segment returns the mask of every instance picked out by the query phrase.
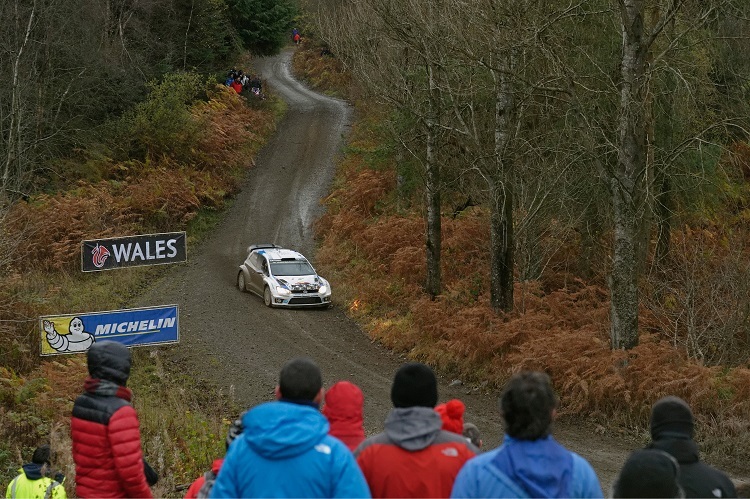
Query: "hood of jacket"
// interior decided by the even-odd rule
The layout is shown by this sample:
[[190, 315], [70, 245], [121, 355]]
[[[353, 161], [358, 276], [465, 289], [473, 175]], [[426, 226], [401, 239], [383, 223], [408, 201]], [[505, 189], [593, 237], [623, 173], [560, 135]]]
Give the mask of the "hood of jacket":
[[695, 441], [689, 438], [663, 438], [654, 441], [647, 447], [649, 448], [661, 450], [670, 454], [681, 464], [691, 464], [699, 461], [699, 450]]
[[359, 386], [347, 381], [341, 381], [334, 384], [325, 394], [325, 403], [321, 411], [330, 424], [329, 434], [341, 440], [352, 450], [358, 446], [365, 438], [365, 433], [363, 423], [363, 414], [364, 396]]
[[23, 472], [29, 480], [37, 480], [43, 478], [42, 469], [44, 465], [42, 464], [31, 463], [27, 463], [22, 466]]
[[323, 407], [322, 412], [332, 426], [340, 423], [353, 426], [362, 426], [363, 422], [363, 413], [364, 397], [362, 391], [357, 385], [347, 381], [341, 381], [334, 384], [325, 394], [325, 403]]
[[569, 497], [573, 471], [573, 459], [572, 454], [555, 441], [552, 435], [534, 440], [517, 440], [505, 434], [503, 445], [491, 462], [514, 483], [523, 489], [529, 497], [545, 497], [552, 498]]
[[125, 386], [129, 377], [131, 368], [131, 354], [128, 347], [118, 342], [109, 340], [96, 342], [91, 346], [87, 352], [87, 361], [89, 373], [92, 378], [105, 380], [113, 382], [121, 386]]
[[409, 451], [416, 451], [426, 448], [434, 442], [442, 427], [442, 418], [433, 408], [416, 406], [405, 408], [393, 408], [385, 421], [385, 434], [398, 446]]
[[262, 404], [248, 411], [243, 418], [243, 424], [244, 430], [240, 437], [257, 453], [267, 459], [286, 459], [303, 453], [309, 450], [319, 443], [329, 432], [329, 423], [319, 410], [312, 406], [282, 401], [275, 401]]

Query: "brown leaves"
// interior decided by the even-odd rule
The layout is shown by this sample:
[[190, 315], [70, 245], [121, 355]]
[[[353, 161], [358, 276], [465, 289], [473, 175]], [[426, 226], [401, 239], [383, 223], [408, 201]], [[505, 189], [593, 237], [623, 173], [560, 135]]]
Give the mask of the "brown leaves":
[[110, 180], [91, 184], [82, 182], [74, 188], [52, 195], [40, 195], [14, 206], [8, 220], [9, 231], [20, 238], [19, 253], [24, 256], [16, 261], [16, 269], [44, 268], [48, 270], [71, 269], [80, 264], [80, 241], [154, 231], [183, 230], [201, 207], [221, 208], [226, 198], [237, 191], [244, 171], [253, 164], [252, 158], [262, 139], [274, 129], [274, 120], [269, 111], [249, 109], [240, 96], [219, 85], [209, 101], [196, 103], [192, 111], [193, 118], [207, 131], [191, 152], [192, 163], [180, 164], [167, 156], [152, 164], [129, 161], [126, 165], [110, 164]]
[[[389, 202], [393, 174], [382, 170], [368, 170], [363, 156], [349, 155], [342, 166], [341, 183], [327, 201], [328, 212], [319, 227], [325, 236], [318, 256], [332, 275], [338, 296], [357, 306], [350, 309], [374, 339], [413, 358], [431, 363], [468, 382], [485, 383], [498, 390], [512, 373], [525, 369], [543, 370], [551, 376], [561, 398], [561, 410], [566, 413], [592, 414], [646, 425], [652, 403], [665, 394], [681, 395], [694, 409], [699, 421], [727, 422], [713, 425], [729, 433], [748, 428], [742, 421], [750, 411], [750, 368], [723, 369], [708, 367], [688, 358], [686, 351], [665, 340], [663, 325], [667, 314], [645, 307], [641, 309], [642, 326], [641, 345], [629, 351], [609, 349], [609, 294], [601, 274], [585, 280], [570, 273], [580, 250], [576, 240], [559, 252], [540, 280], [515, 283], [515, 313], [495, 314], [489, 306], [489, 213], [477, 206], [455, 218], [443, 217], [443, 294], [433, 301], [422, 290], [426, 270], [423, 214], [406, 211]], [[727, 254], [726, 247], [714, 227], [706, 227], [672, 235], [676, 256], [670, 275], [677, 279], [681, 268], [698, 274], [695, 281], [710, 282], [718, 275], [707, 263], [710, 258]], [[354, 129], [352, 141], [361, 145], [371, 139], [367, 131]]]

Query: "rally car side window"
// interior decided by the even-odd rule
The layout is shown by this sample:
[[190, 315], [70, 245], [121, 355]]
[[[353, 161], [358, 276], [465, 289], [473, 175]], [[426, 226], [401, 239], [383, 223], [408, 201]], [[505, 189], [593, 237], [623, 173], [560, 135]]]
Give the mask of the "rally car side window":
[[261, 270], [261, 262], [265, 260], [262, 256], [256, 253], [252, 253], [248, 259], [250, 264], [254, 270], [259, 271]]

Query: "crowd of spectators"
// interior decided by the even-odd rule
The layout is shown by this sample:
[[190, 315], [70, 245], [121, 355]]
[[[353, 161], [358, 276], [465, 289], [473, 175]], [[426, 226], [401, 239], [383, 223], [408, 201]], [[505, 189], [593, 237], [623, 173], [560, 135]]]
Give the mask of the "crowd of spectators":
[[[466, 406], [455, 398], [439, 405], [438, 383], [432, 368], [416, 361], [404, 364], [395, 372], [390, 391], [392, 407], [380, 433], [367, 437], [364, 428], [364, 392], [352, 382], [341, 380], [324, 390], [322, 371], [311, 358], [302, 357], [289, 360], [281, 369], [273, 400], [250, 408], [231, 424], [226, 439], [226, 456], [217, 456], [213, 466], [187, 488], [186, 498], [291, 497], [451, 497], [460, 498], [514, 497], [605, 498], [597, 473], [586, 459], [564, 447], [552, 436], [552, 426], [557, 416], [558, 398], [546, 373], [527, 371], [512, 376], [499, 397], [499, 411], [505, 427], [501, 446], [485, 452], [478, 426], [465, 420]], [[119, 342], [97, 341], [87, 352], [89, 376], [84, 382], [84, 392], [73, 404], [71, 432], [75, 470], [75, 492], [78, 497], [150, 497], [158, 476], [143, 458], [138, 420], [127, 385], [131, 364], [130, 350]], [[653, 404], [650, 427], [651, 441], [646, 448], [631, 452], [606, 497], [738, 497], [738, 489], [725, 473], [701, 461], [694, 437], [694, 419], [690, 407], [679, 397], [665, 397]], [[6, 498], [65, 499], [64, 476], [52, 470], [49, 445], [40, 446], [7, 487]]]

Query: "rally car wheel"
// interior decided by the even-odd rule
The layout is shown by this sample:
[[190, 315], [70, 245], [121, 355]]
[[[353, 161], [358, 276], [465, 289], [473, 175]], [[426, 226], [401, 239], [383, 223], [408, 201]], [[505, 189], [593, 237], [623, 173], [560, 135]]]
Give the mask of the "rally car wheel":
[[264, 290], [264, 302], [266, 306], [271, 307], [272, 305], [272, 295], [269, 287], [267, 285]]
[[237, 283], [239, 290], [245, 292], [246, 290], [246, 286], [245, 281], [244, 274], [241, 270], [238, 274], [238, 275]]

